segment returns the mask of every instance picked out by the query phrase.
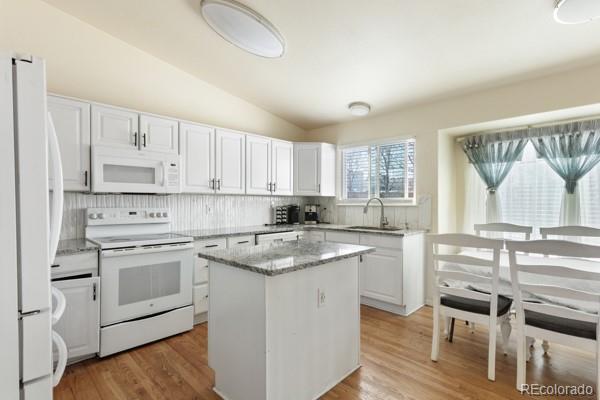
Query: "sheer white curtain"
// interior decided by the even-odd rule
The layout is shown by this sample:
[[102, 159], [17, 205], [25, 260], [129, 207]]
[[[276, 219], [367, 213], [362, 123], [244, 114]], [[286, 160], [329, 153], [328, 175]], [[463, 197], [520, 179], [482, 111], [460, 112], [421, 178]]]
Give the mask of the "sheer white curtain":
[[598, 165], [586, 175], [580, 179], [578, 185], [580, 192], [581, 223], [582, 225], [600, 228], [600, 165]]

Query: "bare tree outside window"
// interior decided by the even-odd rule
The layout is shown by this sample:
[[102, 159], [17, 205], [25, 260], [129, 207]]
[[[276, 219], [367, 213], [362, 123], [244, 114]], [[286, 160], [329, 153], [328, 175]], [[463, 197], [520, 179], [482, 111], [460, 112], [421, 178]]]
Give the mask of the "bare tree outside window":
[[408, 140], [388, 144], [374, 145], [356, 148], [345, 149], [343, 153], [344, 183], [344, 199], [365, 199], [376, 196], [389, 199], [410, 200], [415, 198], [414, 148], [415, 140]]

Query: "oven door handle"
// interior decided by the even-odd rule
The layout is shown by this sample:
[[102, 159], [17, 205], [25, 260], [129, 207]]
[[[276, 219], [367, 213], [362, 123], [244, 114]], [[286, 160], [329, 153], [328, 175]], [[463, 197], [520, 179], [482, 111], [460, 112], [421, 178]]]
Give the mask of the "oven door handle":
[[193, 243], [188, 243], [184, 244], [175, 244], [169, 245], [169, 244], [153, 246], [143, 247], [139, 247], [123, 249], [108, 249], [101, 252], [102, 257], [118, 257], [132, 255], [141, 255], [161, 252], [174, 251], [181, 251], [191, 249], [193, 249]]

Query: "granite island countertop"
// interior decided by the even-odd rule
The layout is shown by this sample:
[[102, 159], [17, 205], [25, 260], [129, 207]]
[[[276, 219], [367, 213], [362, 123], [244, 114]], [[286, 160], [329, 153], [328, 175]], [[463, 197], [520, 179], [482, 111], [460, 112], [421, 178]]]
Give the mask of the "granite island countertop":
[[202, 250], [198, 253], [202, 258], [265, 275], [272, 276], [291, 272], [369, 253], [374, 252], [375, 247], [329, 242], [315, 242], [299, 240], [280, 243], [273, 243], [247, 247], [218, 250]]
[[320, 231], [340, 231], [358, 233], [366, 233], [399, 237], [427, 232], [424, 230], [414, 229], [393, 231], [366, 229], [351, 229], [351, 225], [321, 224], [288, 224], [286, 225], [264, 225], [240, 227], [232, 227], [209, 229], [178, 231], [172, 232], [174, 233], [192, 237], [196, 240], [212, 239], [217, 238], [233, 236], [265, 234], [272, 233], [294, 231], [309, 231], [313, 230]]
[[58, 247], [56, 255], [61, 256], [76, 254], [82, 252], [98, 251], [98, 247], [97, 245], [83, 238], [77, 239], [67, 239], [59, 241]]

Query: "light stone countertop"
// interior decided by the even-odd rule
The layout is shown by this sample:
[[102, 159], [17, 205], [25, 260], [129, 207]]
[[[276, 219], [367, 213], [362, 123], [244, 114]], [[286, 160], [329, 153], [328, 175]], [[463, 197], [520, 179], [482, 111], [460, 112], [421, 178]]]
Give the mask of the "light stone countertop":
[[57, 252], [56, 256], [62, 256], [75, 254], [83, 252], [98, 251], [98, 247], [95, 243], [90, 242], [83, 238], [79, 239], [72, 239], [60, 240], [58, 246]]
[[374, 247], [330, 242], [315, 242], [300, 240], [280, 243], [273, 243], [254, 246], [219, 250], [200, 250], [199, 255], [203, 258], [220, 263], [269, 276], [278, 275], [333, 262], [339, 260], [355, 257], [376, 251]]
[[394, 231], [363, 229], [350, 229], [350, 225], [318, 224], [288, 224], [286, 225], [264, 225], [241, 227], [232, 227], [211, 229], [191, 230], [172, 232], [174, 233], [192, 237], [196, 240], [212, 239], [216, 238], [232, 236], [251, 235], [284, 232], [300, 230], [309, 231], [313, 230], [320, 231], [339, 231], [359, 233], [365, 233], [401, 237], [408, 235], [417, 234], [427, 232], [424, 230], [402, 230]]

